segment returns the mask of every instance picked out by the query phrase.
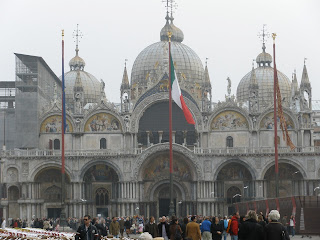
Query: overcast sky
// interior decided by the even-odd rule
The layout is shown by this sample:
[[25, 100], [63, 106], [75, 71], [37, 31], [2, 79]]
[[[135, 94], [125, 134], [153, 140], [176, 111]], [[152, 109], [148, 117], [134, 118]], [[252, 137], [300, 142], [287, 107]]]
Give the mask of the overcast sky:
[[[80, 50], [79, 54], [86, 62], [85, 71], [106, 82], [106, 95], [110, 101], [119, 102], [121, 83], [124, 65], [124, 59], [128, 59], [128, 71], [130, 77], [132, 66], [137, 55], [146, 47], [160, 40], [160, 30], [164, 26], [166, 13], [165, 4], [160, 0], [92, 0], [88, 1], [78, 0], [0, 0], [0, 24], [1, 28], [0, 47], [0, 80], [15, 80], [15, 65], [14, 52], [32, 55], [41, 56], [59, 77], [61, 73], [61, 29], [65, 29], [65, 69], [69, 70], [68, 62], [75, 54], [75, 45], [72, 34], [78, 24], [83, 36], [79, 45]], [[263, 25], [267, 24], [268, 33], [276, 32], [278, 36], [276, 41], [277, 47], [277, 68], [291, 79], [292, 72], [296, 69], [299, 83], [301, 78], [303, 63], [305, 56], [308, 71], [313, 90], [313, 99], [320, 99], [320, 0], [200, 0], [177, 0], [178, 8], [174, 14], [174, 24], [184, 32], [185, 37], [183, 42], [194, 50], [205, 65], [205, 59], [209, 58], [208, 65], [212, 86], [213, 101], [223, 100], [227, 90], [227, 83], [226, 78], [230, 76], [232, 83], [232, 93], [236, 94], [237, 86], [243, 76], [251, 70], [252, 61], [261, 51], [262, 43], [257, 36]], [[272, 54], [272, 41], [270, 38], [266, 43], [268, 53]]]

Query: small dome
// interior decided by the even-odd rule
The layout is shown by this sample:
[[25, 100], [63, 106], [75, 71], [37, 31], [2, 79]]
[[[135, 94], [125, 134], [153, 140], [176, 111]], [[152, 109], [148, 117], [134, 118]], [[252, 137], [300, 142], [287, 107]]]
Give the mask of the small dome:
[[269, 53], [263, 52], [259, 54], [256, 59], [257, 64], [264, 63], [271, 64], [271, 63], [273, 59], [272, 57]]
[[171, 18], [171, 22], [169, 25], [169, 18], [168, 16], [166, 17], [167, 21], [165, 25], [162, 29], [160, 33], [160, 37], [161, 41], [168, 41], [168, 32], [171, 32], [172, 34], [171, 40], [174, 41], [178, 42], [182, 42], [184, 39], [184, 35], [182, 31], [183, 30], [181, 30], [173, 24], [173, 18]]
[[77, 55], [69, 61], [70, 70], [83, 70], [85, 65], [85, 61], [80, 57]]

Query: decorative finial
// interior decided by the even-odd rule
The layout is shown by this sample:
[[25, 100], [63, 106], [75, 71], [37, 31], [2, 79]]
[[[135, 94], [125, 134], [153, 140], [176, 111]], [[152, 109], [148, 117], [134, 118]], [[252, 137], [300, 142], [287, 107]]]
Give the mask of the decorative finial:
[[253, 59], [252, 62], [252, 67], [254, 70], [254, 65], [255, 59]]
[[[162, 0], [162, 2], [166, 3], [165, 8], [166, 6], [166, 12], [167, 14], [165, 19], [168, 21], [171, 20], [172, 23], [174, 19], [173, 17], [174, 9], [177, 9], [177, 5], [178, 6], [175, 2], [175, 0]], [[169, 15], [169, 7], [170, 9], [170, 18]]]
[[207, 68], [208, 59], [210, 58], [206, 58], [205, 64]]
[[126, 64], [128, 60], [129, 59], [125, 59], [125, 66], [126, 68]]
[[171, 42], [172, 32], [167, 32], [168, 38], [169, 38], [169, 42]]
[[273, 42], [275, 43], [275, 39], [277, 35], [275, 34], [277, 33], [272, 33]]
[[76, 43], [76, 55], [78, 55], [79, 48], [78, 47], [80, 40], [79, 38], [82, 38], [83, 34], [82, 33], [79, 29], [78, 26], [80, 24], [77, 24], [77, 28], [78, 29], [74, 30], [73, 34], [73, 38], [75, 38], [75, 40], [74, 40]]
[[62, 40], [64, 40], [64, 30], [62, 30]]
[[265, 44], [267, 40], [268, 37], [269, 39], [270, 35], [267, 31], [266, 26], [266, 24], [263, 24], [263, 28], [259, 34], [258, 32], [258, 37], [262, 40], [263, 46], [262, 48], [263, 50], [264, 53], [266, 48], [265, 45]]
[[306, 62], [307, 58], [304, 58], [304, 65], [306, 65]]

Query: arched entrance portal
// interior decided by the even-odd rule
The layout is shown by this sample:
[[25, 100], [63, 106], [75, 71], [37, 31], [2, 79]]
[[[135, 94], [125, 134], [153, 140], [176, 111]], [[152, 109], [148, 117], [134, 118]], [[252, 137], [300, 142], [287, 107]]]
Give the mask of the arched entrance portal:
[[[303, 176], [301, 172], [294, 166], [290, 164], [286, 163], [279, 163], [279, 197], [287, 197], [291, 196], [298, 195], [302, 192], [303, 186]], [[267, 190], [267, 198], [274, 198], [275, 196], [275, 165], [272, 165], [266, 172], [264, 178]]]
[[[155, 215], [160, 217], [163, 216], [168, 216], [169, 211], [170, 199], [170, 188], [168, 183], [167, 183], [160, 185], [154, 192], [154, 200], [156, 200], [156, 203], [157, 209], [155, 209], [157, 214]], [[182, 196], [186, 194], [182, 194], [180, 189], [175, 185], [174, 186], [173, 193], [173, 197], [174, 209], [177, 216], [181, 216], [182, 208], [182, 204], [184, 201], [185, 196]]]
[[231, 162], [222, 167], [217, 176], [217, 193], [215, 193], [215, 196], [224, 198], [228, 205], [228, 213], [233, 215], [234, 209], [233, 203], [242, 201], [246, 201], [251, 200], [254, 196], [255, 188], [252, 175], [248, 168], [243, 164], [238, 161], [236, 162]]
[[[140, 178], [143, 183], [146, 190], [145, 197], [148, 201], [146, 210], [144, 211], [145, 215], [151, 216], [152, 215], [156, 217], [167, 216], [169, 211], [170, 197], [170, 191], [169, 178], [170, 180], [169, 156], [168, 152], [162, 151], [153, 154], [147, 158], [141, 168], [140, 174]], [[173, 195], [176, 216], [185, 216], [193, 213], [194, 203], [196, 201], [191, 201], [190, 194], [196, 185], [195, 181], [196, 179], [195, 167], [191, 161], [184, 155], [178, 152], [174, 152], [173, 157], [173, 180], [174, 184]], [[140, 206], [140, 214], [142, 209]]]
[[[35, 184], [37, 187], [37, 194], [36, 198], [44, 200], [44, 208], [46, 212], [42, 212], [40, 208], [36, 209], [36, 212], [32, 213], [37, 217], [41, 217], [47, 215], [48, 218], [56, 218], [60, 216], [61, 208], [61, 193], [62, 195], [61, 186], [61, 179], [62, 181], [61, 169], [56, 167], [49, 167], [45, 168], [38, 172], [34, 179]], [[70, 179], [67, 173], [65, 176], [65, 181], [66, 185], [65, 186], [64, 193], [65, 199], [70, 199], [71, 197], [70, 191], [67, 190], [70, 189]]]
[[112, 213], [110, 212], [111, 208], [111, 201], [119, 196], [118, 195], [117, 187], [116, 183], [119, 182], [119, 178], [115, 170], [111, 167], [107, 165], [103, 164], [99, 164], [92, 166], [85, 172], [83, 180], [84, 182], [84, 193], [83, 200], [86, 205], [86, 211], [93, 213], [94, 216], [99, 214], [103, 217], [110, 217]]

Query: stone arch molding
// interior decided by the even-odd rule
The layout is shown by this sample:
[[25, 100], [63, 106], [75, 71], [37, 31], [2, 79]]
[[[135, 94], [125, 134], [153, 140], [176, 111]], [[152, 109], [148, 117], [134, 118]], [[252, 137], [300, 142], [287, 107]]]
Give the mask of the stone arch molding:
[[[306, 168], [305, 170], [304, 166], [297, 161], [293, 159], [284, 158], [286, 159], [279, 158], [278, 164], [279, 163], [286, 163], [291, 165], [295, 167], [299, 170], [305, 180], [306, 179], [308, 178]], [[261, 172], [260, 179], [264, 179], [264, 177], [269, 168], [273, 166], [275, 164], [274, 159], [275, 158], [271, 158], [267, 160], [265, 166]]]
[[[146, 195], [149, 199], [150, 201], [154, 201], [154, 193], [158, 187], [159, 187], [164, 184], [168, 184], [170, 183], [168, 179], [165, 179], [151, 184], [147, 190]], [[183, 200], [188, 200], [190, 199], [190, 195], [186, 186], [182, 183], [175, 180], [174, 179], [173, 184], [181, 191], [182, 197], [185, 199]]]
[[[61, 169], [61, 165], [60, 164], [50, 163], [40, 163], [40, 164], [36, 166], [38, 167], [30, 168], [31, 170], [30, 175], [29, 173], [28, 181], [33, 182], [34, 182], [35, 178], [36, 175], [41, 171], [47, 168], [56, 168]], [[66, 165], [65, 167], [65, 171], [67, 175], [69, 175], [71, 183], [74, 177], [70, 168]]]
[[87, 170], [91, 168], [92, 166], [100, 164], [109, 166], [110, 167], [114, 169], [118, 176], [119, 180], [119, 182], [123, 181], [123, 175], [121, 170], [119, 166], [111, 161], [109, 159], [108, 161], [102, 160], [92, 160], [85, 164], [80, 170], [79, 181], [82, 182], [85, 174]]
[[[147, 159], [150, 156], [158, 152], [168, 151], [169, 149], [169, 144], [167, 143], [163, 143], [161, 144], [157, 144], [150, 147], [145, 150], [144, 150], [135, 163], [135, 167], [133, 173], [133, 177], [137, 182], [139, 179], [139, 175], [142, 165]], [[174, 151], [183, 155], [189, 159], [193, 164], [195, 168], [196, 172], [196, 177], [198, 180], [202, 180], [203, 176], [202, 172], [202, 168], [199, 160], [196, 155], [193, 154], [193, 152], [186, 148], [178, 144], [173, 144], [173, 151]]]
[[[168, 100], [168, 94], [167, 92], [165, 93], [157, 93], [148, 97], [147, 97], [141, 102], [139, 104], [134, 110], [131, 117], [131, 131], [137, 133], [138, 131], [140, 118], [141, 118], [145, 110], [157, 102], [166, 101]], [[189, 109], [193, 116], [196, 124], [195, 125], [197, 131], [202, 130], [202, 116], [199, 110], [195, 104], [190, 100], [188, 98], [184, 98], [187, 105], [188, 105]]]
[[212, 122], [214, 119], [216, 117], [221, 113], [228, 111], [232, 111], [236, 112], [240, 114], [247, 120], [248, 126], [248, 130], [250, 131], [254, 130], [253, 129], [252, 119], [249, 116], [247, 112], [247, 111], [234, 105], [230, 106], [225, 106], [222, 108], [220, 108], [212, 113], [208, 120], [207, 124], [206, 125], [206, 129], [209, 131], [211, 131], [210, 127]]
[[219, 167], [216, 170], [213, 175], [213, 179], [214, 181], [217, 180], [218, 175], [222, 168], [231, 163], [238, 163], [242, 165], [246, 168], [247, 168], [249, 172], [250, 172], [252, 176], [252, 180], [256, 180], [258, 175], [258, 173], [254, 167], [254, 166], [251, 165], [249, 161], [247, 164], [247, 162], [243, 160], [238, 158], [233, 158], [235, 159], [231, 159], [224, 161], [226, 160], [221, 160], [218, 164]]

